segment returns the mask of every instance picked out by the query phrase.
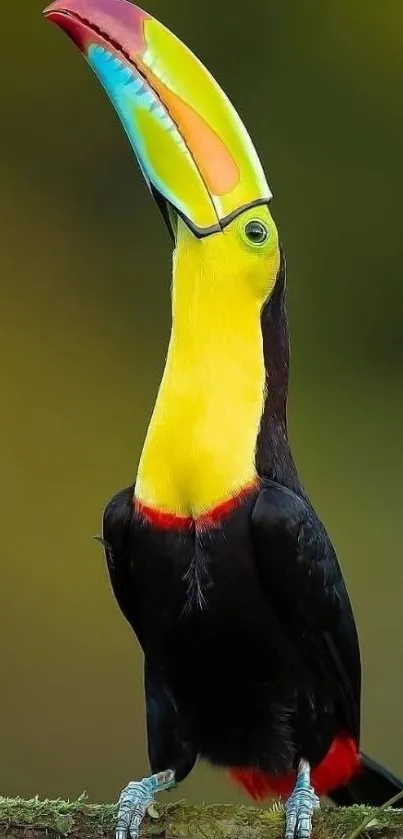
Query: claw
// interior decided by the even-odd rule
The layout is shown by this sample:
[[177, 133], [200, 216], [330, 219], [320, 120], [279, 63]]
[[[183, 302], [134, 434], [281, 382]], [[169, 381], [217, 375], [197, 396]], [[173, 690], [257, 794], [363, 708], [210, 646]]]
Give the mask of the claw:
[[320, 804], [319, 799], [310, 783], [310, 767], [306, 760], [301, 760], [299, 765], [297, 782], [294, 789], [285, 806], [286, 810], [286, 822], [285, 839], [310, 839], [312, 830], [312, 817], [314, 809], [319, 808]]
[[147, 809], [147, 814], [150, 818], [154, 820], [158, 820], [159, 816], [159, 813], [154, 803], [150, 804]]
[[145, 778], [140, 781], [130, 782], [121, 793], [119, 800], [118, 814], [116, 824], [116, 839], [127, 839], [128, 835], [133, 839], [138, 839], [140, 827], [142, 821], [146, 813], [153, 807], [155, 794], [162, 790], [167, 789], [175, 784], [175, 774], [173, 770], [164, 771]]

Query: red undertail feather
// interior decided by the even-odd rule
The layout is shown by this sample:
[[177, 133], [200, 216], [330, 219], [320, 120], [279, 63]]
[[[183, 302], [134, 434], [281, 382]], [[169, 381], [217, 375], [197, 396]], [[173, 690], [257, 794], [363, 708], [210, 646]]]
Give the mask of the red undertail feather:
[[[311, 782], [318, 796], [326, 795], [338, 787], [346, 784], [360, 770], [361, 760], [355, 741], [346, 735], [339, 735], [334, 740], [329, 750], [323, 759], [311, 772]], [[230, 779], [242, 787], [254, 800], [261, 800], [267, 797], [279, 796], [286, 799], [291, 794], [297, 777], [295, 772], [279, 777], [267, 774], [260, 770], [252, 768], [234, 768], [229, 771]]]

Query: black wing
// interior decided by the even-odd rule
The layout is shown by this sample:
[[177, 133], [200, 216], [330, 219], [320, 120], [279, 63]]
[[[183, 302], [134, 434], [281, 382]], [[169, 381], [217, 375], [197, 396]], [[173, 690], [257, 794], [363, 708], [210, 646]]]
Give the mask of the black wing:
[[139, 629], [136, 603], [137, 593], [134, 578], [134, 559], [131, 541], [131, 529], [133, 514], [133, 495], [134, 489], [133, 485], [120, 491], [108, 503], [103, 514], [103, 541], [109, 574], [114, 594], [119, 606], [138, 637]]
[[361, 670], [359, 645], [352, 609], [334, 549], [324, 528], [313, 510], [306, 501], [288, 489], [268, 480], [259, 495], [252, 513], [252, 536], [255, 548], [256, 562], [261, 582], [281, 622], [292, 635], [301, 654], [308, 654], [310, 664], [319, 680], [331, 686], [339, 723], [359, 741]]

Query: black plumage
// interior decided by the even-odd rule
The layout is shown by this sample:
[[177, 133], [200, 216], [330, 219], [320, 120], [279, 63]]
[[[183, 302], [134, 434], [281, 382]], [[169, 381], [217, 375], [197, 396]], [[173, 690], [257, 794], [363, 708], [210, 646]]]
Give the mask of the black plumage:
[[[262, 311], [262, 327], [268, 392], [256, 447], [256, 464], [260, 481], [219, 521], [209, 525], [192, 522], [169, 530], [145, 520], [133, 504], [133, 485], [117, 494], [105, 508], [103, 529], [109, 572], [116, 599], [135, 632], [144, 652], [149, 755], [152, 772], [174, 768], [178, 782], [187, 776], [199, 756], [221, 766], [250, 768], [279, 779], [295, 770], [301, 755], [317, 768], [338, 736], [342, 735], [359, 745], [361, 668], [357, 634], [349, 599], [333, 547], [299, 480], [289, 448], [286, 419], [288, 372], [288, 335], [284, 301], [285, 287], [285, 264], [283, 255], [275, 289]], [[398, 781], [367, 761], [367, 768], [351, 787], [335, 791], [335, 801], [364, 800], [381, 804], [386, 792], [395, 793]], [[349, 779], [338, 768], [328, 791]]]

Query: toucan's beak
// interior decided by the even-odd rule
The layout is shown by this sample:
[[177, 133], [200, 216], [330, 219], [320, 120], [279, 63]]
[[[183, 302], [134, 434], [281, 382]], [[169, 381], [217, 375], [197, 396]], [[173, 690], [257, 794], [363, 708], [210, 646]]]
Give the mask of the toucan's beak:
[[237, 113], [215, 80], [188, 48], [157, 20], [126, 0], [56, 0], [43, 13], [65, 30], [85, 56], [106, 90], [120, 117], [133, 147], [145, 178], [161, 205], [175, 209], [197, 236], [202, 237], [219, 231], [248, 206], [269, 202], [271, 194], [254, 147]]

